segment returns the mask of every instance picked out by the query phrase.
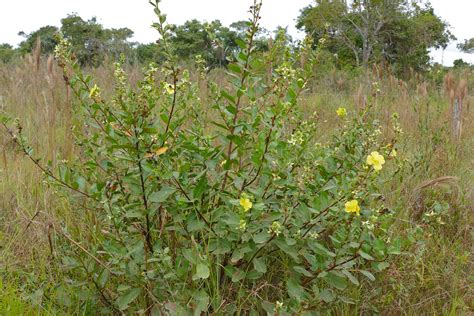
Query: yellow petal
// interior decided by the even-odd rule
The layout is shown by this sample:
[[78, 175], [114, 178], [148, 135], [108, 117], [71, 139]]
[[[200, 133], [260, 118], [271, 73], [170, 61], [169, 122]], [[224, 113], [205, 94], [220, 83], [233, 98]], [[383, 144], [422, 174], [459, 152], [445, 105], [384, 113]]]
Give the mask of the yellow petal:
[[156, 150], [155, 153], [156, 156], [159, 156], [167, 152], [168, 151], [168, 147], [164, 146], [166, 147], [162, 147]]

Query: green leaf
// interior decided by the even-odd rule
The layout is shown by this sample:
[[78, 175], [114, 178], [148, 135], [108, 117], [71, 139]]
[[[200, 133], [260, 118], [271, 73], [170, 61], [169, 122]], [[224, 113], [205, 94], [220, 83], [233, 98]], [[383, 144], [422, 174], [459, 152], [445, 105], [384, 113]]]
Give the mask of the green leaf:
[[261, 308], [262, 306], [263, 310], [267, 312], [267, 315], [274, 315], [275, 313], [275, 304], [268, 301], [262, 301], [261, 304]]
[[289, 278], [287, 281], [287, 289], [289, 296], [296, 299], [300, 301], [305, 299], [306, 294], [303, 288], [298, 281], [294, 278]]
[[303, 275], [308, 277], [312, 277], [313, 275], [303, 267], [301, 266], [294, 266], [293, 269], [294, 270], [299, 273]]
[[344, 296], [338, 295], [338, 299], [347, 304], [351, 304], [351, 305], [355, 304], [355, 300], [354, 302], [353, 300], [349, 298]]
[[247, 273], [246, 278], [246, 279], [251, 280], [256, 280], [261, 278], [263, 274], [264, 273], [259, 272], [255, 270], [251, 270], [251, 271]]
[[280, 238], [275, 240], [275, 244], [283, 251], [288, 255], [292, 257], [296, 264], [300, 262], [298, 251], [298, 248], [288, 245], [284, 239]]
[[333, 293], [328, 289], [323, 289], [320, 293], [320, 297], [324, 302], [329, 303], [334, 301], [335, 299], [335, 297]]
[[232, 63], [228, 65], [228, 69], [235, 73], [239, 73], [238, 74], [242, 73], [242, 69], [238, 64]]
[[182, 253], [184, 257], [187, 261], [193, 263], [191, 264], [196, 264], [196, 254], [192, 251], [194, 250], [188, 249], [182, 249]]
[[236, 269], [233, 273], [231, 278], [234, 283], [241, 281], [245, 276], [245, 272], [240, 269]]
[[194, 299], [196, 303], [196, 307], [193, 314], [196, 316], [202, 315], [202, 314], [208, 310], [209, 300], [209, 296], [203, 291], [199, 291], [194, 295]]
[[218, 241], [218, 244], [216, 248], [213, 253], [217, 255], [220, 255], [229, 253], [231, 251], [232, 245], [230, 241], [223, 239]]
[[359, 286], [360, 284], [356, 277], [351, 273], [347, 270], [342, 270], [341, 273], [345, 275], [354, 285]]
[[132, 209], [126, 212], [125, 212], [124, 216], [127, 218], [142, 218], [144, 215], [142, 211], [143, 210], [136, 209]]
[[205, 223], [196, 218], [191, 218], [188, 220], [187, 227], [188, 231], [191, 232], [198, 231], [204, 228], [205, 227]]
[[268, 232], [264, 231], [253, 236], [253, 240], [256, 244], [260, 244], [264, 243], [270, 238], [270, 234]]
[[331, 257], [335, 257], [337, 255], [333, 252], [332, 252], [318, 242], [313, 242], [309, 243], [309, 245], [315, 252], [319, 254], [324, 255]]
[[141, 289], [139, 288], [131, 288], [125, 293], [117, 298], [116, 303], [117, 307], [122, 311], [128, 308], [130, 303], [132, 303], [141, 293]]
[[257, 271], [261, 273], [265, 273], [267, 272], [267, 268], [265, 263], [263, 259], [257, 258], [253, 260], [253, 264], [256, 270]]
[[361, 257], [367, 260], [376, 260], [373, 257], [361, 250], [359, 250], [359, 253]]
[[163, 187], [160, 191], [156, 192], [153, 193], [149, 196], [148, 201], [154, 203], [162, 203], [166, 201], [169, 196], [176, 192], [176, 189], [172, 187]]
[[358, 271], [363, 274], [365, 276], [371, 281], [375, 281], [375, 276], [371, 273], [369, 271], [363, 270]]
[[388, 254], [397, 255], [401, 254], [401, 240], [399, 239], [395, 239], [391, 244], [388, 250]]
[[349, 247], [356, 249], [360, 247], [360, 243], [356, 242], [350, 242], [349, 245]]
[[339, 275], [332, 271], [331, 270], [324, 278], [327, 284], [334, 288], [341, 290], [342, 290], [346, 289], [347, 285], [347, 282], [344, 276]]
[[84, 190], [86, 186], [86, 179], [82, 177], [78, 176], [76, 180], [77, 186], [79, 190], [84, 191]]
[[236, 40], [235, 38], [235, 43], [241, 48], [239, 49], [245, 50], [247, 47], [247, 45], [245, 41], [239, 38], [237, 38]]
[[108, 280], [109, 276], [109, 271], [106, 269], [104, 269], [100, 274], [97, 281], [98, 284], [101, 288], [105, 287], [106, 284]]
[[233, 104], [237, 103], [236, 102], [235, 98], [236, 97], [232, 96], [225, 91], [221, 91], [221, 95], [224, 97]]
[[373, 266], [378, 272], [379, 270], [379, 272], [384, 270], [390, 266], [390, 264], [386, 262], [381, 262], [373, 264]]
[[196, 266], [196, 273], [194, 277], [202, 279], [206, 279], [209, 278], [210, 274], [210, 268], [206, 265], [208, 264], [200, 263]]
[[208, 184], [206, 176], [205, 175], [201, 177], [201, 178], [197, 184], [193, 191], [193, 196], [195, 199], [199, 199], [206, 190], [208, 186]]

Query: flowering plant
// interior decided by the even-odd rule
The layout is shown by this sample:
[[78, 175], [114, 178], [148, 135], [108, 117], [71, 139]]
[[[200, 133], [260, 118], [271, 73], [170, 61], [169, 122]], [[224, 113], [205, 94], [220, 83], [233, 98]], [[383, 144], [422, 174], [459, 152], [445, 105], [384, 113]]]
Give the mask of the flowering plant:
[[[358, 113], [348, 126], [327, 143], [318, 145], [314, 138], [318, 131], [318, 122], [307, 122], [298, 105], [313, 72], [318, 55], [308, 38], [294, 51], [278, 40], [267, 54], [257, 54], [254, 47], [261, 4], [252, 5], [246, 40], [238, 40], [240, 51], [228, 67], [230, 86], [222, 86], [206, 78], [206, 100], [199, 97], [199, 84], [191, 80], [190, 72], [180, 67], [168, 42], [171, 30], [156, 1], [154, 5], [159, 22], [154, 25], [161, 35], [167, 59], [162, 66], [150, 65], [137, 87], [131, 87], [120, 62], [115, 65], [115, 92], [112, 98], [102, 97], [100, 88], [91, 77], [84, 74], [74, 59], [67, 41], [62, 40], [56, 50], [56, 56], [76, 96], [74, 130], [78, 155], [74, 160], [62, 163], [56, 168], [40, 165], [22, 134], [20, 125], [9, 129], [16, 142], [78, 211], [77, 215], [90, 226], [55, 227], [63, 266], [69, 273], [68, 286], [74, 287], [77, 299], [95, 303], [104, 312], [195, 314], [209, 312], [226, 314], [247, 313], [253, 310], [296, 313], [321, 309], [329, 303], [340, 299], [350, 301], [344, 293], [351, 285], [358, 286], [362, 277], [373, 281], [373, 274], [387, 267], [386, 257], [399, 251], [397, 240], [389, 241], [388, 213], [381, 204], [377, 190], [385, 155], [381, 138], [373, 136], [374, 125], [368, 112]], [[258, 71], [262, 64], [274, 69], [271, 73]], [[4, 116], [2, 122], [8, 127], [13, 122]], [[347, 116], [346, 109], [337, 112], [339, 116]]]

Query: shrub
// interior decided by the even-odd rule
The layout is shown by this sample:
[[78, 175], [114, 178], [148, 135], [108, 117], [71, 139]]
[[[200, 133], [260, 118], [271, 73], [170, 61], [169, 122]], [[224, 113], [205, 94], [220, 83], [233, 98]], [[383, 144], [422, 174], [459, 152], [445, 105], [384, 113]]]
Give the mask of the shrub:
[[[217, 314], [261, 312], [276, 313], [301, 313], [321, 310], [334, 301], [352, 302], [346, 293], [351, 285], [359, 286], [359, 276], [373, 281], [373, 274], [386, 268], [388, 255], [399, 253], [399, 239], [389, 237], [390, 211], [383, 207], [383, 198], [377, 191], [393, 143], [384, 146], [378, 124], [369, 113], [370, 108], [356, 115], [340, 115], [338, 133], [325, 144], [315, 143], [318, 132], [316, 116], [306, 119], [299, 107], [299, 101], [312, 74], [319, 52], [311, 50], [311, 40], [306, 40], [294, 51], [277, 41], [266, 55], [255, 54], [254, 40], [258, 27], [260, 4], [252, 6], [246, 39], [237, 41], [240, 50], [228, 68], [229, 84], [220, 85], [207, 79], [204, 70], [198, 80], [192, 80], [189, 71], [181, 68], [169, 44], [170, 29], [156, 1], [154, 5], [159, 22], [154, 25], [160, 33], [167, 60], [160, 68], [151, 64], [136, 87], [131, 87], [119, 62], [115, 69], [115, 95], [109, 98], [104, 96], [92, 77], [83, 74], [71, 51], [69, 43], [62, 38], [56, 50], [57, 59], [76, 96], [73, 129], [77, 151], [75, 159], [45, 166], [36, 158], [22, 133], [22, 126], [4, 116], [2, 121], [19, 147], [45, 174], [50, 184], [58, 187], [58, 194], [64, 196], [76, 210], [77, 225], [66, 227], [56, 224], [58, 255], [69, 276], [62, 286], [72, 287], [78, 301], [95, 302], [102, 312], [197, 314], [208, 311]], [[204, 80], [206, 98], [199, 93]]]

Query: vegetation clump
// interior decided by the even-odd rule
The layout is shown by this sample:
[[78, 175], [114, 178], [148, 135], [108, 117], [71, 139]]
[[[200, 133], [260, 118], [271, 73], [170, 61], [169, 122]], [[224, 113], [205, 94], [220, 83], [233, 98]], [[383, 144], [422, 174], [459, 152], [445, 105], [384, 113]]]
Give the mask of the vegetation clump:
[[[415, 74], [413, 81], [403, 82], [380, 64], [354, 80], [355, 106], [350, 106], [351, 96], [345, 95], [343, 71], [320, 77], [330, 51], [339, 45], [336, 27], [346, 27], [351, 18], [361, 22], [355, 9], [344, 14], [340, 24], [324, 25], [321, 34], [310, 33], [303, 41], [293, 43], [282, 28], [268, 44], [260, 36], [261, 2], [254, 0], [249, 21], [236, 25], [241, 36], [226, 44], [230, 48], [216, 58], [214, 48], [190, 45], [185, 50], [187, 30], [198, 30], [203, 42], [217, 42], [229, 30], [215, 23], [213, 30], [202, 30], [196, 21], [181, 28], [168, 24], [157, 0], [152, 2], [158, 21], [153, 25], [160, 35], [158, 63], [149, 63], [140, 75], [134, 74], [124, 54], [101, 80], [100, 73], [83, 66], [103, 64], [101, 55], [95, 59], [78, 51], [82, 39], [54, 36], [56, 67], [48, 59], [47, 77], [52, 99], [62, 106], [45, 111], [52, 135], [47, 145], [32, 126], [2, 113], [0, 121], [9, 136], [3, 151], [5, 186], [16, 180], [8, 165], [7, 155], [23, 155], [42, 174], [44, 181], [32, 189], [31, 200], [44, 199], [43, 209], [28, 217], [27, 226], [14, 234], [0, 224], [0, 242], [5, 234], [14, 236], [1, 253], [15, 253], [14, 241], [22, 238], [36, 222], [44, 223], [45, 251], [30, 247], [31, 257], [48, 252], [42, 276], [28, 275], [25, 267], [0, 279], [0, 313], [30, 313], [28, 302], [47, 311], [90, 314], [212, 315], [316, 315], [322, 313], [368, 313], [414, 311], [427, 302], [420, 292], [444, 290], [429, 297], [441, 297], [453, 292], [452, 311], [466, 310], [468, 285], [454, 279], [451, 289], [439, 277], [445, 259], [452, 264], [455, 276], [463, 276], [469, 268], [469, 255], [465, 253], [468, 195], [461, 191], [460, 178], [439, 174], [464, 168], [462, 156], [469, 156], [469, 146], [458, 146], [471, 126], [459, 113], [456, 123], [465, 122], [466, 129], [450, 138], [451, 119], [442, 106], [446, 96], [427, 91], [439, 91], [440, 73], [429, 84]], [[444, 77], [446, 93], [452, 102], [468, 100], [468, 81], [448, 76]], [[18, 193], [7, 192], [14, 198], [0, 201], [5, 208], [22, 209]], [[36, 41], [36, 75], [41, 73], [41, 41]], [[377, 55], [377, 45], [361, 59], [365, 67]], [[10, 283], [33, 278], [33, 284], [18, 289]], [[325, 7], [305, 9], [303, 22]], [[66, 83], [65, 107], [56, 92], [62, 87]], [[197, 53], [194, 63], [188, 68], [182, 59]], [[430, 12], [419, 9], [414, 11], [432, 21]], [[64, 147], [55, 147], [54, 139], [63, 137]], [[17, 293], [29, 293], [26, 300], [17, 298]], [[217, 64], [225, 68], [210, 71]], [[43, 91], [38, 100], [49, 97]], [[74, 18], [71, 25], [84, 22]], [[423, 57], [416, 62], [423, 68]]]

